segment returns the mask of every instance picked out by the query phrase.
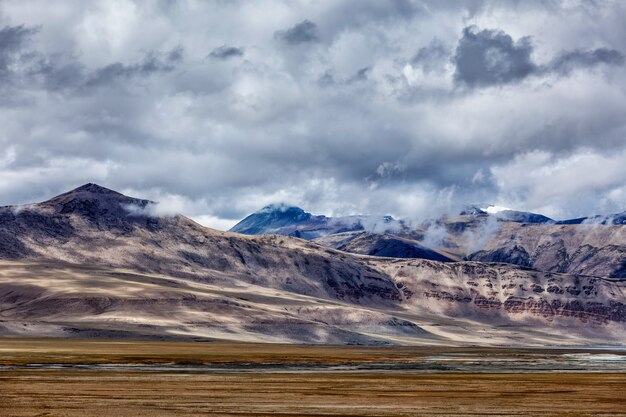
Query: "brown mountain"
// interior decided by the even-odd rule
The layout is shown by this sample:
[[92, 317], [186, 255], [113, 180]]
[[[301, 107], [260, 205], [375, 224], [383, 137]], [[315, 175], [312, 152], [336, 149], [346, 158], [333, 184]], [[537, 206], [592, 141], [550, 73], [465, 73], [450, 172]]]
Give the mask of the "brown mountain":
[[300, 239], [281, 236], [249, 236], [207, 229], [183, 216], [156, 216], [153, 202], [131, 198], [91, 183], [43, 203], [0, 208], [0, 321], [0, 333], [55, 336], [110, 337], [137, 336], [211, 338], [278, 342], [319, 343], [464, 343], [495, 344], [623, 342], [626, 301], [622, 280], [541, 272], [511, 265], [473, 262], [441, 262], [425, 260], [386, 258], [346, 253]]
[[559, 272], [615, 278], [626, 278], [626, 213], [609, 216], [595, 216], [558, 222], [540, 214], [506, 210], [491, 214], [474, 206], [469, 207], [456, 217], [444, 217], [438, 220], [426, 222], [416, 227], [391, 217], [357, 216], [331, 218], [323, 216], [315, 216], [296, 207], [270, 206], [247, 217], [230, 230], [248, 234], [276, 234], [306, 238], [329, 247], [352, 253], [386, 257], [430, 259], [438, 261], [467, 260], [508, 263], [549, 272]]
[[466, 259], [484, 262], [504, 262], [545, 271], [587, 275], [610, 278], [626, 278], [626, 226], [621, 224], [605, 223], [588, 223], [572, 224], [496, 222], [486, 216], [461, 216], [442, 223], [448, 233], [444, 245], [455, 254]]

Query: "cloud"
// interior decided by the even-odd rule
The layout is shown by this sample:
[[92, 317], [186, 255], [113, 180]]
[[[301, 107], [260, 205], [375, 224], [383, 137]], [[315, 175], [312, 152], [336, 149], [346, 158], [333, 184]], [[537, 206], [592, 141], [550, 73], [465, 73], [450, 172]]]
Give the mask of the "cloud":
[[319, 31], [317, 25], [309, 20], [305, 20], [286, 30], [276, 32], [275, 36], [290, 45], [296, 45], [306, 43], [310, 43], [319, 41]]
[[[626, 198], [623, 180], [626, 176], [626, 149], [616, 153], [608, 154], [588, 149], [582, 149], [569, 155], [560, 155], [544, 151], [531, 151], [517, 156], [510, 162], [490, 168], [493, 176], [504, 196], [518, 205], [522, 203], [531, 211], [535, 211], [558, 218], [565, 218], [562, 207], [575, 207], [575, 217], [589, 214], [599, 209], [606, 213], [615, 213], [623, 211], [626, 207]], [[586, 197], [581, 200], [581, 195]]]
[[178, 46], [165, 54], [158, 54], [152, 51], [146, 54], [142, 60], [138, 63], [129, 65], [118, 62], [107, 65], [94, 71], [88, 75], [84, 85], [87, 87], [94, 87], [108, 85], [120, 79], [128, 79], [136, 77], [147, 77], [154, 74], [172, 72], [175, 68], [176, 64], [182, 61], [183, 51], [182, 47]]
[[380, 177], [385, 177], [392, 176], [396, 174], [401, 173], [406, 170], [406, 165], [398, 162], [384, 162], [380, 164], [376, 170], [376, 174]]
[[[620, 2], [502, 2], [475, 0], [469, 2], [344, 0], [334, 2], [230, 1], [186, 3], [97, 1], [78, 3], [60, 0], [53, 8], [31, 0], [0, 3], [2, 81], [0, 85], [0, 204], [14, 204], [40, 201], [84, 183], [96, 182], [135, 196], [163, 202], [167, 196], [180, 196], [178, 210], [196, 219], [211, 219], [212, 224], [226, 224], [273, 202], [288, 201], [311, 212], [329, 215], [372, 214], [419, 220], [445, 212], [454, 213], [467, 204], [483, 202], [538, 212], [557, 218], [622, 211], [626, 191], [619, 183], [618, 156], [624, 153], [626, 89], [622, 59], [626, 6]], [[554, 171], [558, 184], [548, 175], [533, 176], [566, 163], [594, 173], [594, 182], [562, 167]], [[542, 189], [542, 182], [556, 191], [554, 198]], [[237, 56], [228, 47], [245, 51]]]
[[571, 73], [574, 69], [581, 68], [590, 68], [600, 64], [613, 65], [622, 65], [624, 62], [624, 56], [621, 52], [614, 49], [602, 48], [588, 51], [577, 50], [565, 52], [558, 56], [548, 65], [547, 70], [555, 72], [564, 75]]
[[522, 38], [514, 42], [512, 37], [502, 31], [485, 29], [481, 30], [474, 26], [464, 28], [462, 37], [459, 41], [454, 58], [456, 67], [455, 80], [460, 83], [473, 87], [485, 86], [509, 83], [523, 79], [538, 70], [531, 58], [533, 48], [528, 37]]
[[7, 26], [0, 30], [0, 79], [4, 79], [5, 83], [4, 87], [28, 89], [41, 85], [47, 90], [56, 91], [75, 91], [82, 88], [109, 85], [119, 79], [126, 79], [147, 77], [154, 74], [173, 71], [176, 65], [182, 62], [184, 50], [179, 44], [166, 53], [160, 53], [153, 51], [146, 52], [139, 62], [132, 64], [117, 62], [90, 70], [73, 55], [61, 53], [47, 54], [32, 48], [30, 44], [33, 37], [40, 32], [40, 27], [27, 27], [23, 25], [17, 26]]
[[240, 221], [240, 219], [232, 220], [234, 219], [223, 219], [216, 216], [210, 215], [201, 215], [197, 216], [191, 216], [192, 220], [206, 227], [212, 228], [217, 230], [228, 231]]
[[[591, 68], [600, 64], [613, 65], [622, 65], [624, 61], [624, 55], [616, 49], [601, 48], [590, 50], [575, 50], [562, 52], [550, 62], [544, 65], [537, 65], [532, 58], [533, 48], [530, 37], [522, 37], [516, 41], [510, 36], [501, 30], [484, 29], [480, 31], [475, 25], [464, 28], [462, 37], [459, 41], [453, 60], [456, 68], [454, 77], [456, 82], [471, 87], [482, 87], [506, 84], [522, 80], [532, 75], [544, 75], [554, 73], [564, 76], [577, 69]], [[442, 53], [440, 49], [434, 49], [422, 49], [413, 60], [418, 62], [423, 61], [420, 53], [424, 56], [435, 53]]]
[[485, 245], [498, 230], [500, 226], [495, 216], [488, 216], [486, 220], [480, 224], [476, 229], [469, 229], [462, 234], [462, 240], [466, 243], [467, 253], [474, 253], [483, 249]]
[[37, 33], [38, 29], [25, 27], [24, 25], [19, 25], [17, 26], [6, 26], [0, 30], [0, 76], [6, 75], [13, 60], [17, 59], [18, 54], [33, 35]]
[[320, 13], [320, 22], [323, 22], [325, 29], [334, 34], [338, 34], [356, 28], [362, 29], [365, 26], [371, 25], [375, 26], [383, 22], [389, 25], [395, 25], [410, 21], [418, 15], [424, 13], [428, 13], [428, 8], [433, 7], [438, 7], [437, 3], [430, 5], [426, 5], [421, 2], [410, 0], [392, 0], [385, 2], [381, 2], [377, 0], [344, 0], [331, 3]]
[[430, 44], [419, 49], [417, 53], [412, 57], [410, 61], [412, 65], [421, 67], [427, 74], [436, 70], [440, 70], [449, 58], [450, 56], [450, 51], [443, 42], [438, 39], [433, 39]]
[[20, 49], [21, 46], [28, 40], [30, 36], [37, 32], [37, 29], [32, 28], [28, 28], [23, 25], [16, 26], [6, 26], [0, 30], [0, 50], [4, 53], [9, 52], [13, 52]]
[[215, 49], [208, 55], [212, 58], [217, 59], [224, 60], [236, 57], [240, 57], [244, 55], [244, 49], [225, 45], [223, 45]]
[[153, 217], [165, 217], [174, 216], [188, 212], [192, 203], [183, 196], [171, 194], [161, 195], [158, 201], [150, 201], [146, 206], [141, 206], [134, 204], [128, 204], [123, 207], [132, 214], [137, 215]]

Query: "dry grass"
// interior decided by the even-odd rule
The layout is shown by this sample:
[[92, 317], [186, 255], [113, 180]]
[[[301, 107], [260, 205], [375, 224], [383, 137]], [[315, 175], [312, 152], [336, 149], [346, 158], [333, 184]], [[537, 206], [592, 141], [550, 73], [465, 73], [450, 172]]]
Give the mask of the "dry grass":
[[382, 416], [451, 415], [458, 416], [476, 415], [585, 416], [626, 416], [626, 374], [513, 374], [491, 375], [339, 374], [189, 374], [39, 371], [13, 371], [0, 374], [0, 416], [50, 415], [55, 416], [156, 416], [179, 415], [267, 416], [278, 415], [303, 416]]
[[493, 355], [517, 357], [528, 355], [530, 351], [492, 349], [351, 347], [135, 341], [57, 340], [0, 339], [0, 362], [5, 365], [17, 365], [15, 369], [0, 371], [0, 416], [159, 416], [182, 415], [247, 416], [468, 416], [528, 415], [533, 416], [626, 416], [626, 374], [574, 374], [552, 373], [530, 374], [428, 374], [393, 372], [365, 373], [244, 373], [146, 372], [75, 370], [32, 370], [19, 367], [31, 363], [58, 363], [261, 362], [283, 361], [288, 362], [396, 361], [419, 360], [426, 355], [467, 352], [479, 355]]
[[[452, 354], [468, 354], [470, 361], [472, 356], [492, 356], [500, 358], [521, 358], [539, 354], [556, 352], [549, 349], [535, 349], [480, 347], [404, 346], [346, 346], [274, 344], [223, 342], [194, 342], [131, 340], [63, 339], [50, 339], [0, 338], [0, 365], [14, 365], [34, 363], [96, 364], [117, 363], [180, 363], [184, 364], [203, 363], [245, 362], [254, 363], [279, 362], [315, 362], [328, 363], [351, 362], [418, 362], [431, 355]], [[558, 353], [571, 352], [585, 352], [585, 349], [558, 349]], [[604, 351], [596, 350], [598, 354]]]

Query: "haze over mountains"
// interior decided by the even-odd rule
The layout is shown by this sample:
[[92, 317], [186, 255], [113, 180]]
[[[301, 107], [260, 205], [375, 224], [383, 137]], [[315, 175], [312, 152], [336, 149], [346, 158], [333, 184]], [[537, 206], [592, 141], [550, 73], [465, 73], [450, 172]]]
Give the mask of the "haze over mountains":
[[[198, 338], [299, 343], [489, 344], [608, 343], [623, 341], [626, 301], [622, 277], [624, 236], [621, 225], [602, 225], [592, 231], [589, 225], [565, 225], [498, 222], [498, 228], [479, 251], [463, 255], [471, 239], [490, 220], [483, 215], [465, 215], [436, 224], [450, 232], [440, 239], [442, 250], [426, 247], [427, 230], [409, 230], [408, 226], [391, 218], [376, 219], [395, 230], [370, 233], [355, 225], [371, 219], [352, 218], [352, 227], [345, 230], [334, 220], [289, 209], [260, 213], [275, 230], [300, 230], [294, 223], [310, 222], [320, 236], [312, 241], [279, 235], [250, 236], [206, 228], [181, 215], [157, 216], [156, 203], [126, 196], [92, 183], [39, 204], [0, 207], [0, 334], [37, 336]], [[546, 267], [541, 271], [504, 263], [461, 261], [503, 253], [505, 247], [508, 262], [524, 258], [518, 253], [538, 253], [530, 260]], [[545, 254], [564, 252], [569, 264], [551, 265]], [[590, 247], [583, 262], [570, 248]], [[516, 245], [497, 240], [514, 234]], [[554, 269], [571, 270], [581, 275], [565, 275]], [[378, 250], [378, 257], [359, 254], [374, 249]], [[390, 257], [399, 250], [405, 259]], [[248, 227], [262, 229], [248, 220]], [[547, 241], [555, 242], [549, 251]]]

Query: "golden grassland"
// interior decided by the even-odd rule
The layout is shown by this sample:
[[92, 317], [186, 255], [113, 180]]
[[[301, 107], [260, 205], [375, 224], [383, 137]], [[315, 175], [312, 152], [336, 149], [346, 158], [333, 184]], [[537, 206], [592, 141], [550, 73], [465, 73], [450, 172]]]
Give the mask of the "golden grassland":
[[[249, 363], [292, 362], [304, 363], [309, 362], [333, 363], [346, 362], [402, 362], [419, 361], [430, 355], [451, 354], [466, 354], [472, 356], [486, 356], [518, 358], [545, 353], [554, 353], [552, 349], [524, 348], [416, 346], [347, 346], [276, 344], [225, 342], [182, 342], [176, 341], [77, 339], [52, 339], [0, 338], [0, 365], [14, 365], [34, 363], [96, 364], [119, 363], [181, 363], [179, 364], [245, 362]], [[586, 352], [587, 350], [580, 348], [559, 349], [560, 352]]]
[[468, 415], [591, 416], [626, 416], [626, 374], [432, 374], [218, 374], [135, 373], [123, 372], [11, 371], [0, 374], [0, 416], [157, 416], [180, 415], [267, 416], [414, 416], [419, 415], [464, 416]]
[[[555, 416], [626, 416], [626, 374], [611, 373], [449, 374], [424, 374], [408, 372], [344, 373], [327, 372], [281, 373], [252, 372], [248, 373], [192, 372], [146, 372], [51, 369], [25, 369], [25, 364], [58, 363], [75, 364], [138, 363], [255, 362], [279, 362], [404, 361], [424, 355], [469, 351], [461, 348], [348, 347], [140, 341], [49, 340], [0, 339], [0, 363], [14, 367], [0, 372], [0, 416], [160, 416], [183, 415], [244, 416], [494, 416], [504, 415]], [[527, 355], [532, 351], [499, 352], [495, 349], [473, 348], [475, 354]]]

